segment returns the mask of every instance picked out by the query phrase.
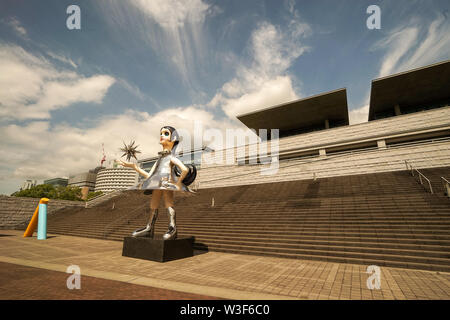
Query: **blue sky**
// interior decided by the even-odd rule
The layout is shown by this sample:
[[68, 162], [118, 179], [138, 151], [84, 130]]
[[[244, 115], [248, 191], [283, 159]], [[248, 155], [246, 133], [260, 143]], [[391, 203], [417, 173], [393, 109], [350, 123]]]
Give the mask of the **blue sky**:
[[[201, 121], [204, 128], [228, 129], [242, 127], [235, 115], [344, 87], [347, 91], [351, 123], [366, 122], [371, 79], [450, 59], [450, 4], [448, 0], [363, 1], [359, 0], [337, 1], [240, 1], [182, 0], [16, 1], [2, 0], [0, 4], [0, 149], [4, 156], [0, 168], [0, 193], [8, 194], [16, 190], [25, 179], [43, 179], [67, 175], [95, 167], [101, 158], [101, 144], [104, 143], [108, 161], [120, 156], [118, 150], [123, 140], [135, 139], [141, 146], [144, 156], [151, 156], [160, 149], [157, 140], [159, 128], [165, 124], [191, 129], [194, 121]], [[66, 26], [66, 7], [75, 3], [81, 8], [81, 30], [68, 30]], [[366, 25], [368, 5], [378, 5], [381, 10], [381, 30], [369, 30]]]

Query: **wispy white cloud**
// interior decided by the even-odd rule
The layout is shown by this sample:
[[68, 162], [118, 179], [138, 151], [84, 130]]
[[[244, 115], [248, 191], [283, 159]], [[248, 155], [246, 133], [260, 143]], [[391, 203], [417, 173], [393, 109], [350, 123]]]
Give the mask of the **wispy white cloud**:
[[[246, 51], [248, 59], [239, 58], [231, 52], [225, 52], [210, 54], [209, 37], [206, 22], [208, 18], [221, 12], [220, 8], [203, 0], [156, 0], [143, 1], [111, 2], [103, 8], [105, 16], [112, 17], [114, 22], [127, 27], [131, 24], [139, 37], [178, 71], [187, 89], [194, 89], [189, 93], [199, 101], [205, 101], [207, 96], [198, 86], [200, 75], [205, 72], [205, 66], [213, 60], [235, 70], [235, 77], [225, 83], [207, 105], [210, 107], [219, 105], [234, 122], [237, 113], [266, 106], [270, 103], [282, 103], [299, 97], [294, 88], [299, 83], [294, 76], [289, 74], [289, 69], [297, 58], [309, 49], [301, 41], [311, 33], [311, 28], [301, 18], [295, 7], [291, 5], [286, 11], [287, 15], [282, 26], [274, 25], [267, 22], [260, 23], [252, 33]], [[274, 95], [266, 100], [263, 95], [271, 91]]]
[[406, 70], [434, 63], [443, 60], [450, 59], [450, 19], [443, 15], [441, 15], [429, 25], [425, 38], [417, 43], [417, 46], [405, 60], [397, 66], [396, 72], [406, 71]]
[[400, 60], [411, 48], [415, 44], [417, 40], [418, 32], [418, 28], [405, 28], [390, 35], [381, 42], [379, 44], [380, 47], [388, 47], [389, 45], [389, 50], [385, 56], [380, 70], [379, 77], [383, 77], [392, 74], [396, 70]]
[[132, 0], [130, 3], [136, 6], [152, 18], [162, 27], [169, 30], [173, 29], [182, 28], [187, 24], [192, 24], [203, 23], [207, 12], [210, 6], [201, 0]]
[[63, 55], [54, 53], [55, 52], [47, 51], [46, 54], [52, 58], [62, 62], [66, 64], [71, 65], [74, 69], [78, 68], [78, 67], [73, 60]]
[[280, 104], [298, 99], [298, 96], [294, 90], [290, 76], [278, 76], [272, 79], [268, 79], [262, 82], [260, 88], [251, 91], [243, 94], [236, 98], [222, 98], [221, 105], [224, 112], [232, 119], [241, 114]]
[[20, 21], [15, 17], [10, 17], [3, 20], [4, 24], [5, 24], [14, 30], [17, 35], [24, 38], [28, 38], [28, 34], [27, 31]]
[[[377, 43], [374, 48], [378, 50], [385, 50], [382, 60], [378, 77], [383, 77], [421, 67], [445, 60], [450, 59], [450, 21], [445, 15], [440, 15], [429, 24], [425, 25], [418, 19], [413, 19], [411, 23], [396, 29], [391, 32]], [[369, 105], [369, 99], [368, 97], [361, 107], [349, 111], [350, 124], [353, 124], [368, 121]]]
[[149, 46], [163, 60], [169, 64], [188, 88], [193, 89], [202, 64], [200, 63], [205, 61], [209, 51], [207, 30], [204, 26], [206, 18], [217, 14], [221, 12], [218, 6], [210, 4], [202, 0], [131, 0], [127, 1], [111, 1], [101, 7], [105, 14], [113, 20], [115, 24], [122, 26], [128, 30], [132, 30], [134, 36], [142, 41], [142, 45]]
[[138, 98], [139, 100], [144, 101], [149, 101], [155, 106], [159, 109], [162, 109], [162, 106], [151, 96], [142, 91], [139, 87], [131, 83], [127, 80], [124, 78], [120, 78], [116, 77], [116, 83], [126, 90], [134, 96]]
[[289, 69], [297, 58], [307, 51], [309, 47], [303, 44], [303, 39], [311, 34], [311, 28], [306, 23], [302, 23], [295, 10], [296, 19], [289, 21], [288, 26], [283, 28], [266, 22], [261, 22], [253, 32], [249, 44], [248, 52], [251, 58], [249, 63], [242, 63], [238, 65], [235, 78], [225, 83], [207, 106], [214, 107], [220, 106], [229, 117], [234, 119], [236, 115], [252, 111], [297, 99], [298, 95], [294, 89], [293, 76], [289, 74]]
[[67, 107], [77, 102], [83, 102], [100, 103], [111, 85], [115, 82], [114, 78], [108, 75], [94, 75], [90, 77], [85, 77], [72, 71], [58, 69], [44, 57], [31, 54], [20, 47], [15, 45], [0, 44], [0, 86], [0, 115], [3, 120], [16, 119], [20, 120], [33, 119], [50, 119], [50, 111]]
[[379, 75], [381, 77], [442, 61], [450, 58], [450, 20], [442, 14], [441, 14], [427, 26], [423, 26], [419, 19], [414, 19], [410, 25], [395, 30], [386, 37], [376, 44], [376, 49], [382, 49], [386, 50], [386, 54], [384, 55]]

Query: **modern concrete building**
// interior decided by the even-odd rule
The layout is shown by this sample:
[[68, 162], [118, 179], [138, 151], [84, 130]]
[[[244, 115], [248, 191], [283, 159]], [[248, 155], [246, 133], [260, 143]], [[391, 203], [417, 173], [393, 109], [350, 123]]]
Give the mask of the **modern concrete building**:
[[[450, 60], [440, 63], [379, 79], [373, 80], [368, 122], [348, 126], [348, 115], [344, 89], [338, 90], [237, 117], [251, 129], [280, 129], [280, 139], [267, 142], [268, 161], [259, 161], [258, 146], [250, 144], [212, 152], [213, 161], [203, 162], [198, 175], [199, 188], [306, 179], [401, 170], [406, 169], [405, 160], [416, 168], [450, 167]], [[233, 164], [226, 164], [226, 158], [235, 160]]]
[[53, 179], [44, 180], [44, 184], [49, 184], [55, 186], [55, 187], [62, 186], [64, 187], [68, 185], [68, 179], [66, 178], [51, 178]]
[[126, 189], [138, 183], [138, 173], [134, 169], [122, 167], [117, 167], [115, 168], [105, 168], [99, 171], [96, 178], [95, 191], [101, 191], [105, 193], [110, 192], [117, 190]]
[[24, 181], [20, 189], [21, 190], [26, 190], [31, 188], [35, 186], [36, 186], [37, 182], [36, 180], [28, 179]]
[[93, 171], [89, 171], [89, 172], [80, 173], [73, 175], [69, 176], [68, 185], [69, 186], [73, 186], [82, 188], [87, 188], [89, 192], [93, 192], [95, 188], [95, 183], [97, 174]]
[[258, 133], [260, 129], [278, 129], [280, 138], [296, 135], [303, 133], [344, 126], [349, 124], [346, 89], [344, 88], [284, 104], [237, 116], [238, 119], [249, 128], [254, 130]]
[[450, 60], [443, 62], [401, 73], [377, 79], [372, 81], [369, 117], [369, 121], [395, 116], [439, 108], [449, 104], [450, 86]]

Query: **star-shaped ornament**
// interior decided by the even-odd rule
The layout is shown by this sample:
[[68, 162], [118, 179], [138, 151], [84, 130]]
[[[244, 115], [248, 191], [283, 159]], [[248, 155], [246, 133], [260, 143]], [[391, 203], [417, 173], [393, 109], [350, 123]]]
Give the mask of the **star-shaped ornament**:
[[131, 161], [130, 160], [132, 157], [136, 159], [137, 160], [136, 154], [142, 152], [137, 150], [138, 145], [134, 147], [135, 141], [133, 141], [128, 145], [127, 145], [123, 142], [124, 143], [124, 147], [119, 150], [125, 153], [120, 157], [122, 157], [126, 156], [127, 161]]

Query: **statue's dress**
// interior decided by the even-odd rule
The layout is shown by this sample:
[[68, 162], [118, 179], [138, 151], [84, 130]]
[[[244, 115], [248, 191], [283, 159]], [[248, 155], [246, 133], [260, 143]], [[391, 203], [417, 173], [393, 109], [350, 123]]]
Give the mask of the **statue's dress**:
[[171, 159], [176, 157], [169, 152], [163, 152], [158, 152], [159, 157], [155, 165], [155, 168], [151, 176], [146, 179], [135, 186], [130, 188], [132, 190], [170, 190], [175, 191], [194, 192], [182, 183], [179, 191], [174, 184], [169, 182], [171, 176], [174, 181], [177, 181], [179, 177], [176, 176], [175, 171], [175, 165], [171, 165]]

